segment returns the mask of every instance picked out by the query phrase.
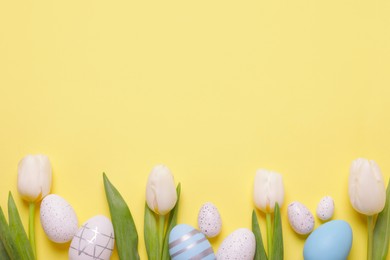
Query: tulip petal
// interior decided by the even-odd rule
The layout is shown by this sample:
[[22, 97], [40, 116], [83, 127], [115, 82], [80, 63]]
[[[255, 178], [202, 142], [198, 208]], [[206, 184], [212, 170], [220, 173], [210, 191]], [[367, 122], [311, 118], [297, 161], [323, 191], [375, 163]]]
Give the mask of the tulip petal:
[[6, 251], [8, 256], [12, 257], [12, 259], [20, 259], [20, 255], [17, 249], [16, 243], [15, 242], [12, 237], [9, 226], [5, 218], [2, 208], [0, 206], [0, 238], [1, 242], [4, 247], [5, 251]]
[[387, 188], [386, 201], [385, 206], [382, 212], [378, 216], [374, 231], [373, 244], [373, 260], [377, 260], [386, 259], [388, 252], [389, 247], [390, 229], [390, 179]]
[[165, 236], [164, 241], [162, 256], [162, 259], [164, 260], [168, 260], [170, 259], [169, 252], [169, 245], [168, 247], [169, 241], [169, 235], [172, 229], [176, 226], [177, 222], [177, 217], [178, 213], [180, 196], [181, 190], [181, 185], [180, 182], [177, 186], [176, 190], [177, 196], [177, 201], [175, 206], [170, 213], [168, 223], [168, 225]]
[[378, 165], [373, 160], [369, 160], [360, 158], [352, 162], [350, 169], [349, 182], [349, 194], [351, 203], [354, 209], [360, 213], [370, 216], [377, 214], [383, 210], [385, 204], [386, 196], [386, 191], [382, 175]]
[[256, 250], [254, 260], [268, 260], [265, 250], [261, 234], [261, 231], [258, 223], [257, 216], [255, 210], [253, 210], [252, 215], [252, 232], [254, 233], [256, 241]]
[[159, 241], [157, 233], [158, 227], [157, 215], [150, 209], [147, 203], [145, 203], [144, 225], [144, 238], [148, 259], [156, 259], [156, 260], [160, 259], [160, 248]]
[[138, 236], [135, 224], [133, 218], [129, 209], [126, 203], [123, 198], [115, 187], [111, 183], [105, 174], [103, 172], [104, 185], [107, 199], [113, 224], [115, 236], [116, 244], [118, 251], [119, 258], [123, 260], [132, 259], [139, 259], [138, 250]]
[[254, 187], [254, 200], [256, 207], [265, 213], [273, 213], [276, 201], [281, 207], [284, 200], [284, 189], [282, 177], [281, 175], [275, 172], [270, 171], [263, 169], [258, 169], [255, 176]]
[[16, 247], [21, 257], [20, 259], [27, 260], [35, 260], [34, 254], [27, 236], [22, 223], [16, 206], [12, 196], [11, 192], [9, 193], [8, 204], [9, 226], [10, 233], [12, 238], [16, 243]]
[[38, 155], [38, 157], [40, 161], [40, 170], [39, 174], [41, 189], [41, 195], [39, 199], [38, 197], [38, 200], [42, 199], [47, 195], [50, 193], [52, 180], [52, 170], [50, 162], [48, 157], [44, 155]]
[[283, 239], [282, 228], [281, 217], [280, 212], [279, 205], [277, 202], [275, 205], [274, 218], [273, 239], [273, 244], [272, 248], [273, 252], [272, 253], [273, 259], [283, 260], [284, 255]]
[[44, 197], [50, 192], [52, 179], [52, 172], [51, 165], [49, 159], [46, 155], [39, 154], [37, 155], [27, 155], [19, 162], [18, 167], [18, 181], [17, 179], [18, 186], [18, 190], [23, 199], [29, 202], [35, 202], [40, 200]]

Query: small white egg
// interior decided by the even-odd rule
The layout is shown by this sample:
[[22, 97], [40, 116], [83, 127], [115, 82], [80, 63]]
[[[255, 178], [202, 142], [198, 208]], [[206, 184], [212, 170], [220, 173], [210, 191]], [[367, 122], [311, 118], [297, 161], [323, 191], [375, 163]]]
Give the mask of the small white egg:
[[251, 230], [244, 228], [242, 228], [235, 231], [225, 238], [222, 243], [218, 250], [217, 255], [218, 260], [232, 259], [241, 260], [252, 260], [255, 254], [256, 246], [255, 236]]
[[201, 232], [207, 237], [211, 238], [217, 236], [221, 231], [222, 223], [220, 215], [218, 210], [215, 206], [215, 205], [210, 202], [206, 202], [208, 203], [203, 204], [199, 211], [198, 216], [198, 226]]
[[308, 234], [313, 230], [315, 221], [314, 218], [313, 214], [309, 211], [307, 207], [302, 204], [302, 203], [296, 201], [289, 204], [288, 209], [288, 219], [291, 226], [295, 232], [299, 234], [304, 235]]
[[317, 213], [318, 218], [324, 221], [331, 219], [334, 213], [334, 200], [329, 196], [324, 196], [320, 201], [317, 207], [316, 213]]
[[111, 221], [107, 217], [100, 215], [88, 219], [80, 228], [72, 240], [69, 250], [69, 260], [109, 260], [114, 249], [114, 232], [113, 227]]
[[71, 240], [77, 231], [78, 229], [78, 220], [74, 210], [70, 204], [64, 199], [58, 195], [54, 194], [50, 194], [43, 199], [41, 203], [40, 210], [40, 219], [42, 227], [45, 233], [51, 241], [58, 243], [65, 243]]

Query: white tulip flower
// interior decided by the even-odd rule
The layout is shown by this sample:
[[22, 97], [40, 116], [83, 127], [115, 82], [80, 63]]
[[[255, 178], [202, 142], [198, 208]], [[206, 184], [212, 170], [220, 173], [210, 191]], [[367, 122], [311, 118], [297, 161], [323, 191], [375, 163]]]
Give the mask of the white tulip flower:
[[386, 191], [385, 187], [384, 180], [379, 167], [375, 161], [360, 158], [353, 161], [350, 168], [349, 183], [349, 195], [351, 203], [354, 209], [360, 213], [370, 216], [374, 215], [382, 211], [385, 205], [386, 197]]
[[284, 189], [282, 177], [281, 175], [275, 172], [270, 171], [261, 169], [256, 172], [254, 187], [254, 200], [256, 207], [265, 213], [273, 213], [274, 211], [275, 203], [277, 202], [280, 208], [282, 206], [284, 199]]
[[166, 166], [162, 165], [156, 165], [153, 169], [148, 178], [146, 189], [146, 198], [147, 204], [150, 209], [156, 213], [160, 215], [165, 215], [171, 211], [175, 205], [177, 200], [177, 196], [176, 189], [173, 176], [170, 170]]
[[21, 195], [23, 199], [29, 202], [36, 202], [40, 200], [44, 197], [50, 192], [52, 179], [52, 170], [50, 162], [47, 156], [39, 154], [40, 155], [27, 155], [19, 162], [18, 167], [18, 172], [17, 185], [19, 194]]
[[368, 233], [367, 246], [367, 260], [371, 260], [373, 255], [373, 233], [375, 225], [375, 215], [382, 211], [384, 208], [386, 200], [386, 193], [384, 180], [379, 167], [375, 161], [359, 158], [352, 162], [350, 169], [349, 182], [349, 195], [352, 206], [357, 211], [362, 214], [367, 215], [367, 229]]
[[282, 177], [281, 175], [275, 172], [270, 171], [263, 169], [259, 169], [256, 173], [254, 184], [254, 201], [257, 208], [264, 212], [266, 216], [267, 238], [268, 255], [268, 259], [274, 259], [272, 254], [273, 250], [273, 244], [274, 230], [272, 227], [272, 220], [275, 224], [275, 214], [272, 219], [272, 214], [275, 210], [276, 204], [281, 207], [284, 201], [284, 187]]
[[51, 189], [52, 175], [52, 170], [50, 162], [46, 155], [39, 154], [37, 155], [28, 155], [21, 159], [18, 165], [18, 172], [17, 185], [19, 193], [23, 199], [29, 202], [29, 238], [32, 249], [36, 259], [35, 231], [35, 216], [35, 203], [39, 201], [47, 195], [48, 195]]

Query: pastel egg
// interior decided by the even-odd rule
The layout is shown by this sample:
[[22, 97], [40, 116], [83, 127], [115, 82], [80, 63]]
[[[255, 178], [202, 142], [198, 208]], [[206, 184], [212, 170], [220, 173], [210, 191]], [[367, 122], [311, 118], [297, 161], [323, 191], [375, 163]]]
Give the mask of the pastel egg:
[[246, 228], [242, 228], [235, 231], [225, 238], [222, 243], [218, 250], [217, 255], [218, 260], [230, 259], [245, 260], [252, 260], [254, 257], [256, 248], [256, 244], [255, 237], [252, 231]]
[[304, 235], [308, 234], [313, 230], [315, 222], [314, 217], [307, 207], [302, 204], [303, 203], [297, 202], [296, 201], [291, 203], [288, 207], [288, 219], [291, 226], [294, 231], [299, 234]]
[[172, 229], [169, 235], [169, 253], [172, 260], [182, 260], [195, 259], [214, 260], [216, 259], [211, 245], [203, 233], [189, 225], [183, 224], [179, 224]]
[[334, 220], [326, 223], [318, 227], [307, 239], [304, 246], [304, 260], [344, 260], [348, 257], [352, 244], [352, 230], [349, 224], [342, 220]]
[[334, 213], [334, 203], [333, 199], [329, 196], [324, 196], [320, 201], [317, 207], [316, 213], [317, 213], [318, 218], [319, 218], [324, 221], [331, 219]]
[[69, 259], [72, 260], [109, 260], [114, 249], [114, 233], [113, 226], [110, 220], [106, 217], [101, 215], [96, 216], [91, 218], [84, 223], [80, 228], [74, 237], [71, 243], [69, 250]]
[[54, 194], [50, 194], [43, 199], [41, 203], [40, 210], [40, 219], [42, 227], [45, 233], [50, 240], [57, 243], [65, 243], [71, 240], [77, 231], [78, 229], [78, 220], [74, 210], [70, 204], [63, 198], [58, 195]]
[[221, 231], [222, 223], [220, 215], [217, 208], [210, 202], [206, 202], [208, 203], [203, 204], [199, 211], [198, 216], [198, 226], [201, 232], [207, 237], [211, 238], [217, 236]]

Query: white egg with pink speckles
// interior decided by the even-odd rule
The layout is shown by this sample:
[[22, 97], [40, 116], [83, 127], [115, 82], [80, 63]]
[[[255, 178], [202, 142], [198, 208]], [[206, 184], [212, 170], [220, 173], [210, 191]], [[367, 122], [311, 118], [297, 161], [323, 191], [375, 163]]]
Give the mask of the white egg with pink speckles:
[[70, 241], [76, 233], [78, 229], [78, 220], [75, 212], [72, 207], [65, 199], [58, 195], [54, 194], [50, 194], [43, 199], [41, 203], [40, 210], [40, 218], [42, 227], [45, 233], [50, 240], [57, 243], [65, 243]]
[[244, 228], [240, 228], [235, 231], [225, 238], [222, 243], [218, 250], [217, 255], [217, 259], [220, 260], [236, 259], [239, 260], [252, 260], [254, 257], [256, 248], [256, 244], [255, 237], [252, 231], [248, 229]]
[[317, 207], [316, 213], [317, 213], [318, 218], [319, 218], [324, 221], [331, 219], [334, 213], [334, 200], [329, 196], [324, 196], [320, 201]]
[[198, 216], [198, 226], [201, 232], [207, 237], [211, 238], [216, 236], [221, 232], [222, 224], [221, 218], [218, 210], [215, 205], [210, 202], [206, 202], [208, 203], [203, 204], [199, 211]]
[[287, 210], [288, 214], [288, 219], [291, 226], [293, 230], [297, 233], [302, 235], [306, 235], [313, 231], [314, 227], [315, 220], [313, 215], [306, 206], [299, 202], [295, 201], [295, 202], [290, 203]]

